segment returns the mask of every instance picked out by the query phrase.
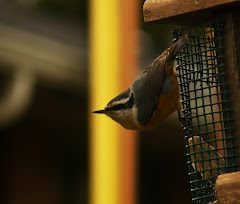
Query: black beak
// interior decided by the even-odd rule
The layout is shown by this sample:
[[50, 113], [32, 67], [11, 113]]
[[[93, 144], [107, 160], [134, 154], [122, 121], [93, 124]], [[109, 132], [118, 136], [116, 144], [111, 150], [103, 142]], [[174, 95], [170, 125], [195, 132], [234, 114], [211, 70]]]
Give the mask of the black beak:
[[93, 111], [92, 113], [104, 114], [105, 112], [104, 108], [103, 110], [101, 110]]

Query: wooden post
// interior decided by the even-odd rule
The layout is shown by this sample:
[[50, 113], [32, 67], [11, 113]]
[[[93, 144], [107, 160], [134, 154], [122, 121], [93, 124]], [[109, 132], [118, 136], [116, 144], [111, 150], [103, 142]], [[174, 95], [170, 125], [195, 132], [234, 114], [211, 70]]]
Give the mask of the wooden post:
[[[234, 128], [234, 133], [236, 137], [235, 144], [239, 147], [240, 143], [240, 43], [239, 39], [240, 35], [240, 14], [238, 10], [232, 8], [223, 14], [224, 22], [223, 43], [223, 47], [225, 66], [226, 80], [228, 84], [228, 91], [229, 89], [228, 97], [232, 111], [230, 116], [232, 120], [232, 125]], [[235, 160], [237, 164], [240, 164], [240, 157], [238, 156]], [[240, 155], [240, 148], [236, 148], [237, 155]], [[238, 170], [240, 170], [239, 168], [238, 166]]]

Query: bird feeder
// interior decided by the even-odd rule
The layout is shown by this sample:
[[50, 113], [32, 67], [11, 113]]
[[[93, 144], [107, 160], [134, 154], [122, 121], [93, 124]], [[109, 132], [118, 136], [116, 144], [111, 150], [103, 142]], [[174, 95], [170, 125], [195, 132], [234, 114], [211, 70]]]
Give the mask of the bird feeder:
[[[186, 147], [186, 152], [193, 203], [210, 203], [217, 200], [215, 189], [220, 189], [216, 185], [216, 180], [221, 173], [223, 177], [227, 173], [238, 171], [240, 160], [239, 156], [240, 152], [239, 143], [240, 145], [240, 43], [239, 39], [240, 33], [240, 0], [185, 0], [181, 1], [177, 0], [146, 0], [143, 9], [144, 18], [145, 22], [155, 22], [165, 24], [173, 24], [177, 26], [173, 31], [173, 41], [178, 40], [183, 34], [187, 34], [189, 42], [176, 58], [179, 84], [181, 92], [182, 114], [184, 116], [183, 125], [185, 131]], [[218, 203], [234, 203], [225, 201], [219, 199]], [[229, 178], [232, 174], [227, 174]]]

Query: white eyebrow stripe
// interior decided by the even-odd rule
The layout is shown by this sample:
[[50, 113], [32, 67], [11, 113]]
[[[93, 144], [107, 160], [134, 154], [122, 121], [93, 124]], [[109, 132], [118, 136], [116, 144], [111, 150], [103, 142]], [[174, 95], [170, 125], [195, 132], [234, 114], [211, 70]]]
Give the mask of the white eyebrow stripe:
[[126, 104], [130, 99], [132, 95], [132, 87], [130, 87], [130, 89], [129, 96], [126, 98], [119, 101], [116, 101], [111, 104], [111, 107], [113, 107], [117, 105], [124, 104]]
[[119, 101], [113, 102], [111, 105], [111, 107], [122, 104], [126, 104], [130, 99], [131, 96], [128, 96], [128, 98], [123, 99]]

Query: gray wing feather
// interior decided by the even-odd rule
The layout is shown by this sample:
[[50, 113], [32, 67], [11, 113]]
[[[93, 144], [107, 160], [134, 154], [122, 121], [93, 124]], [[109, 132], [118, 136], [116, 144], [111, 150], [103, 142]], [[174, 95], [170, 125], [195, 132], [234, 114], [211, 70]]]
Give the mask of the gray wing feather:
[[175, 60], [175, 58], [178, 53], [182, 48], [188, 41], [188, 37], [185, 35], [180, 38], [178, 42], [175, 43], [169, 48], [165, 51], [157, 58], [153, 62], [136, 80], [132, 85], [133, 88], [139, 90], [134, 92], [136, 98], [135, 102], [138, 109], [137, 118], [141, 125], [146, 125], [151, 119], [157, 107], [160, 93], [163, 92], [169, 92], [172, 88], [172, 84], [171, 79], [165, 76], [165, 71], [166, 61], [170, 63]]
[[153, 114], [157, 107], [158, 103], [159, 96], [161, 92], [162, 85], [164, 76], [164, 67], [166, 58], [158, 57], [136, 80], [133, 84], [132, 86], [133, 88], [139, 90], [136, 92], [135, 90], [136, 105], [138, 108], [137, 118], [141, 125], [146, 125], [151, 119]]

